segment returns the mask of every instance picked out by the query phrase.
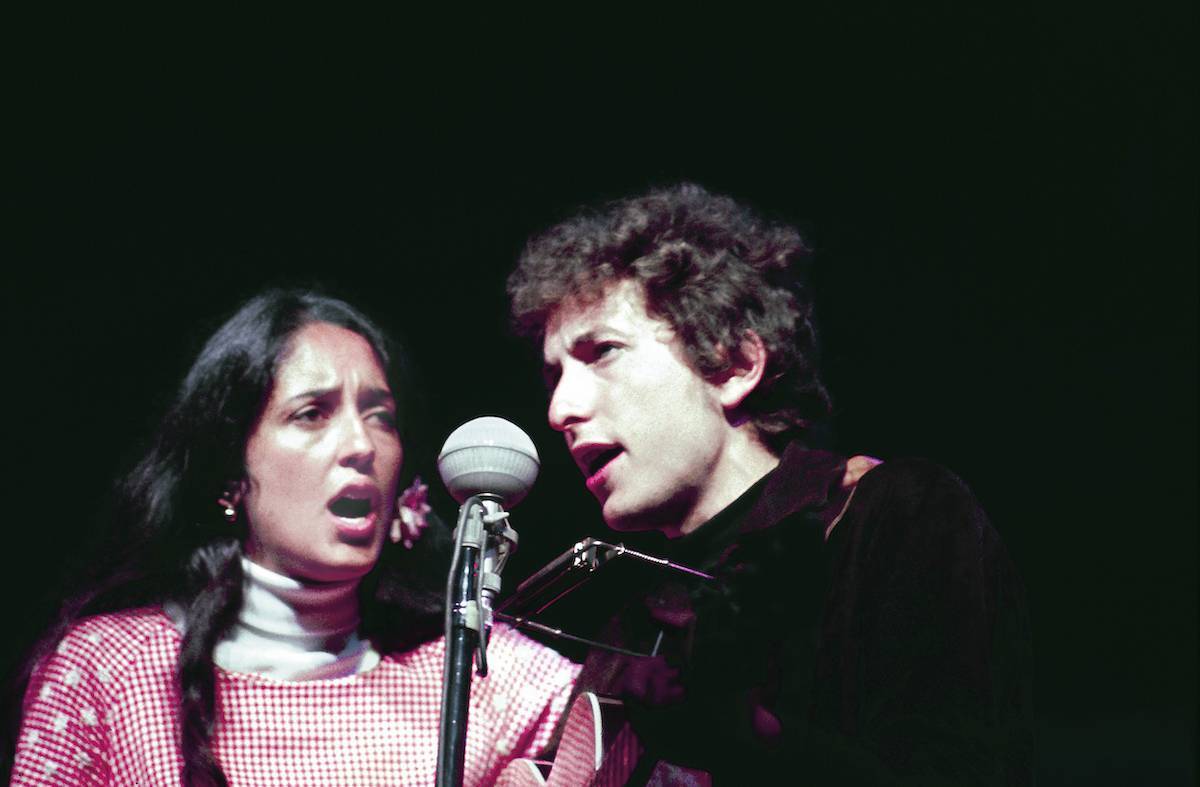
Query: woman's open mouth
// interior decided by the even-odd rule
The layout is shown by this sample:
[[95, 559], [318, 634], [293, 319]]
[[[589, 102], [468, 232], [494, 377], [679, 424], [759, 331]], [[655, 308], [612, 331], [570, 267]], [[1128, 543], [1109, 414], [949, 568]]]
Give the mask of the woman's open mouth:
[[327, 507], [334, 518], [339, 532], [351, 538], [360, 538], [372, 534], [378, 517], [375, 502], [378, 496], [367, 490], [346, 490], [328, 503]]

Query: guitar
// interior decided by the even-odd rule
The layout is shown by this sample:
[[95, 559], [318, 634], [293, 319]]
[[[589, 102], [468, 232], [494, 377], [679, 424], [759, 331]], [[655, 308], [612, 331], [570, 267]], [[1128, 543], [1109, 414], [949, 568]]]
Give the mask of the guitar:
[[[524, 758], [513, 761], [500, 773], [495, 787], [620, 787], [630, 783], [645, 753], [645, 749], [624, 717], [622, 703], [618, 700], [602, 697], [590, 692], [583, 692], [574, 701], [568, 713], [555, 759], [551, 764]], [[645, 784], [649, 787], [667, 787], [673, 785], [711, 787], [711, 779], [707, 773], [677, 766], [661, 761], [656, 763]], [[549, 765], [549, 776], [543, 775], [543, 768]]]

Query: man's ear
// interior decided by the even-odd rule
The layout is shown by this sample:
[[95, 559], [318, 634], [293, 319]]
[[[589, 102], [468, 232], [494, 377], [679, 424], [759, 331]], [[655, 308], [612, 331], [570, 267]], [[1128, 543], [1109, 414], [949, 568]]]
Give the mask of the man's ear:
[[759, 334], [747, 329], [740, 344], [731, 355], [731, 367], [723, 378], [717, 384], [720, 402], [726, 411], [734, 410], [741, 405], [744, 400], [759, 384], [764, 373], [768, 354]]

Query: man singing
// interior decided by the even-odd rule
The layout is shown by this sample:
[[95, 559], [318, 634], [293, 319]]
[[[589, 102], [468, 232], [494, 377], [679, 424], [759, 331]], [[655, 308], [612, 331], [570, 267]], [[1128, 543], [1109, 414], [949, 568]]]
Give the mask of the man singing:
[[669, 558], [716, 575], [714, 583], [657, 583], [624, 607], [605, 635], [614, 644], [658, 655], [642, 659], [593, 651], [579, 686], [624, 698], [648, 758], [710, 775], [715, 783], [1017, 784], [1031, 781], [1030, 648], [1023, 588], [998, 536], [966, 486], [948, 471], [926, 461], [848, 459], [803, 445], [807, 429], [829, 415], [829, 400], [818, 375], [811, 299], [801, 269], [807, 250], [795, 229], [766, 222], [732, 200], [686, 184], [614, 203], [555, 226], [529, 243], [507, 285], [517, 329], [542, 344], [551, 426], [561, 432], [608, 526], [617, 531], [660, 531]]

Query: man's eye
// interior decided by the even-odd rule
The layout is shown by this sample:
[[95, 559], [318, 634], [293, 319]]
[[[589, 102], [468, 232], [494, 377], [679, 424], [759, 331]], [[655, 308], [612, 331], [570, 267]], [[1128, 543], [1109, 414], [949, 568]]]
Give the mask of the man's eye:
[[593, 349], [593, 357], [598, 360], [610, 356], [621, 348], [618, 344], [611, 342], [600, 342], [595, 345]]

